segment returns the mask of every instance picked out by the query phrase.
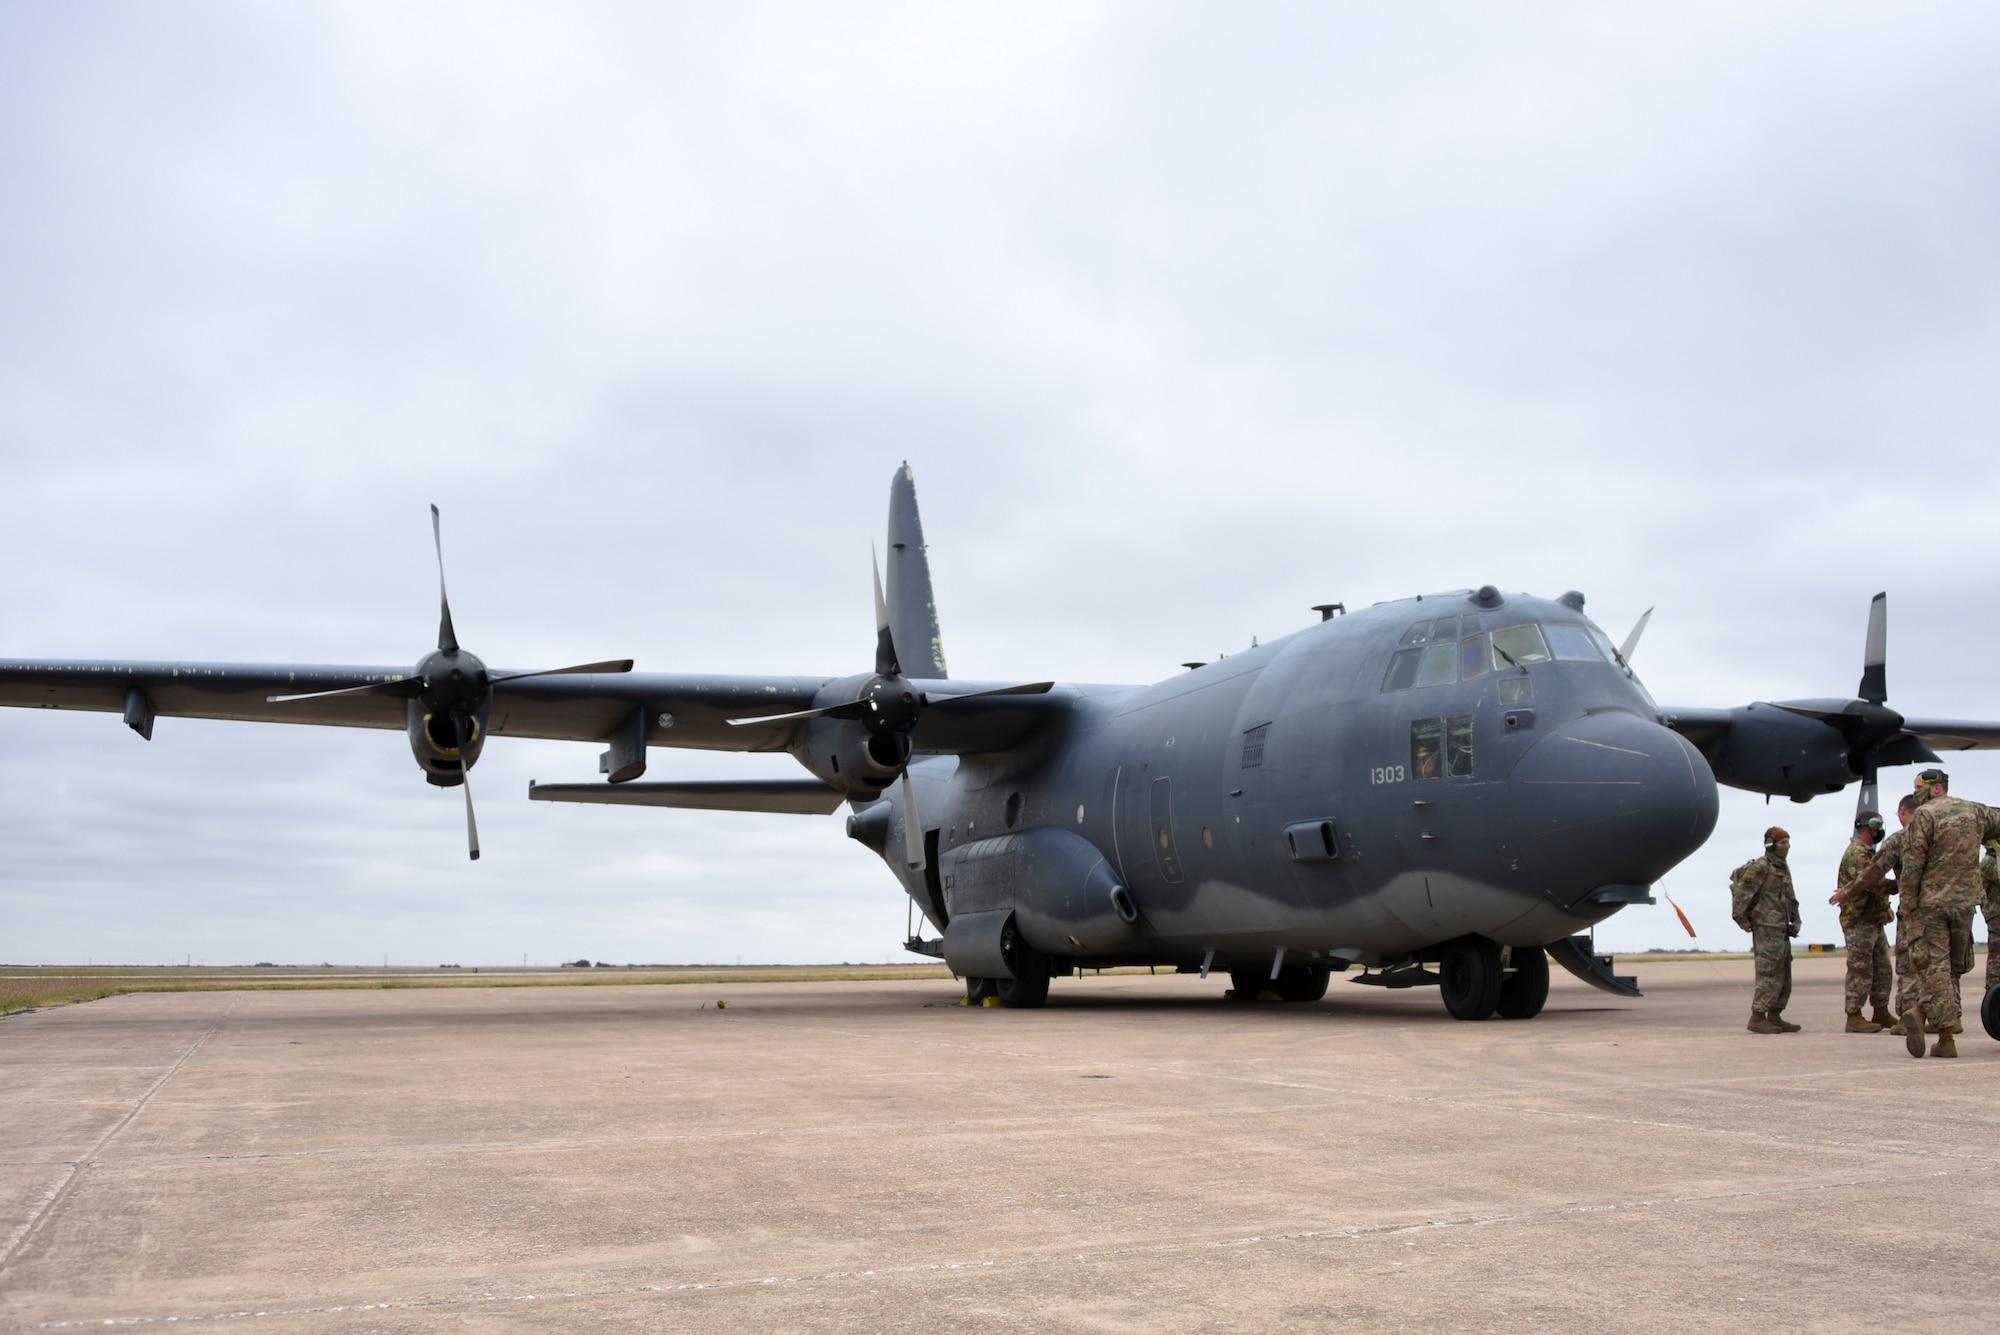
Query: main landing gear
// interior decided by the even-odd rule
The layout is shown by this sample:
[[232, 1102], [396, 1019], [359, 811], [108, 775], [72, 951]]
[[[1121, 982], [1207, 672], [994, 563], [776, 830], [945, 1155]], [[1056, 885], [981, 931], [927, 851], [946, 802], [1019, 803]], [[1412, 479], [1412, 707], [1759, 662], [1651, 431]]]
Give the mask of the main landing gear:
[[1287, 965], [1281, 968], [1274, 980], [1268, 968], [1249, 966], [1230, 969], [1229, 974], [1232, 984], [1231, 999], [1240, 1002], [1267, 1000], [1301, 1003], [1321, 1000], [1327, 992], [1331, 972], [1328, 966]]
[[1029, 1009], [1045, 1006], [1049, 993], [1052, 974], [1051, 964], [1046, 958], [1023, 947], [1014, 962], [1015, 978], [1005, 979], [967, 977], [964, 982], [969, 1005], [984, 1006], [990, 997], [1004, 1008]]
[[1489, 938], [1473, 935], [1455, 940], [1444, 945], [1439, 966], [1440, 989], [1446, 1008], [1453, 1017], [1462, 1020], [1484, 1020], [1496, 1015], [1509, 1019], [1530, 1019], [1543, 1009], [1549, 990], [1548, 955], [1538, 946], [1503, 948]]

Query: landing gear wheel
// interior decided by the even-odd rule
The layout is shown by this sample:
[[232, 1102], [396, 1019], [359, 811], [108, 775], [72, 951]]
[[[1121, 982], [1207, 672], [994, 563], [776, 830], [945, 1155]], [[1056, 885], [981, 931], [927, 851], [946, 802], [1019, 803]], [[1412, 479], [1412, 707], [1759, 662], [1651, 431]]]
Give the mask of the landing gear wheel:
[[1526, 1019], [1535, 1017], [1544, 1007], [1548, 994], [1550, 978], [1548, 957], [1541, 946], [1514, 946], [1510, 951], [1512, 972], [1504, 975], [1497, 1004], [1497, 1015], [1507, 1019]]
[[1326, 966], [1287, 966], [1281, 970], [1279, 979], [1271, 985], [1285, 1002], [1317, 1002], [1325, 996], [1330, 978], [1330, 969]]
[[967, 1000], [971, 1005], [979, 1006], [989, 997], [998, 997], [999, 980], [988, 978], [977, 978], [968, 976], [965, 981]]
[[1460, 1020], [1485, 1020], [1493, 1015], [1499, 1003], [1503, 980], [1498, 944], [1487, 938], [1474, 935], [1457, 939], [1444, 945], [1439, 971], [1443, 1000], [1450, 1014]]
[[1261, 992], [1272, 989], [1276, 986], [1268, 980], [1268, 970], [1251, 966], [1243, 968], [1233, 968], [1228, 972], [1233, 987], [1229, 999], [1239, 1003], [1251, 1003], [1257, 1001]]
[[1982, 1024], [1988, 1036], [2000, 1041], [2000, 984], [1987, 990], [1983, 1000], [1980, 1013]]
[[1048, 1001], [1051, 979], [1047, 969], [1029, 969], [1017, 974], [1016, 978], [995, 981], [996, 994], [1004, 1008], [1029, 1009], [1042, 1007]]

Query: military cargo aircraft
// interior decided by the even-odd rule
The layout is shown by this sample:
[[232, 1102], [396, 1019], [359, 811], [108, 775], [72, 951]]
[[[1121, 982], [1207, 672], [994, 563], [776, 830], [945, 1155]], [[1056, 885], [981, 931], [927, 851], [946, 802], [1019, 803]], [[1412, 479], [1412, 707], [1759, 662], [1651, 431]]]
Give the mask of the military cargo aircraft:
[[[1652, 903], [1652, 884], [1706, 841], [1717, 820], [1717, 783], [1803, 802], [1862, 780], [1862, 806], [1873, 809], [1877, 768], [1937, 760], [1936, 749], [2000, 748], [2000, 723], [1905, 719], [1886, 705], [1886, 596], [1873, 600], [1857, 696], [1695, 710], [1656, 705], [1630, 666], [1646, 617], [1618, 644], [1586, 616], [1579, 592], [1548, 599], [1481, 586], [1348, 610], [1328, 603], [1307, 629], [1143, 687], [955, 680], [947, 673], [912, 475], [906, 464], [892, 479], [884, 579], [877, 570], [873, 669], [840, 677], [638, 674], [629, 660], [496, 672], [460, 645], [450, 613], [437, 508], [432, 507], [442, 613], [437, 646], [413, 667], [0, 660], [0, 705], [111, 712], [148, 740], [160, 715], [403, 730], [428, 783], [464, 790], [469, 855], [480, 856], [468, 775], [492, 736], [601, 742], [603, 783], [530, 785], [531, 799], [828, 815], [848, 804], [848, 835], [881, 856], [936, 937], [913, 932], [907, 948], [946, 960], [974, 1001], [1040, 1007], [1055, 977], [1127, 963], [1229, 975], [1237, 1000], [1316, 1001], [1336, 971], [1380, 987], [1436, 986], [1453, 1017], [1529, 1019], [1545, 1004], [1551, 959], [1605, 991], [1639, 995], [1591, 946], [1590, 929], [1626, 905]], [[793, 780], [643, 782], [651, 747], [790, 753], [808, 773]]]

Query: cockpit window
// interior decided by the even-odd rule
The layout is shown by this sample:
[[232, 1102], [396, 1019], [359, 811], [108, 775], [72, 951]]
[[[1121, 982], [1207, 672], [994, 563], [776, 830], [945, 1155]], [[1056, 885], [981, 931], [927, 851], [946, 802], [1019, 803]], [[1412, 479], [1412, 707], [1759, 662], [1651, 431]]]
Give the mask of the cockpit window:
[[1449, 716], [1445, 721], [1445, 749], [1446, 771], [1448, 777], [1471, 777], [1473, 773], [1473, 714]]
[[1476, 635], [1462, 641], [1462, 680], [1473, 680], [1485, 674], [1489, 669], [1489, 648], [1487, 638], [1483, 635]]
[[1411, 773], [1419, 780], [1437, 779], [1442, 776], [1442, 720], [1438, 718], [1417, 719], [1411, 723], [1410, 742]]
[[1432, 622], [1428, 620], [1414, 624], [1406, 630], [1398, 642], [1401, 645], [1420, 645], [1428, 642], [1431, 637]]
[[1539, 627], [1531, 624], [1495, 630], [1491, 634], [1493, 668], [1497, 671], [1551, 661], [1551, 655]]
[[1602, 653], [1605, 659], [1621, 667], [1626, 665], [1607, 635], [1599, 628], [1595, 626], [1585, 627], [1592, 640]]
[[1454, 640], [1458, 638], [1458, 617], [1443, 617], [1436, 620], [1433, 625], [1432, 641]]
[[1429, 645], [1424, 649], [1419, 663], [1415, 685], [1421, 687], [1452, 684], [1457, 678], [1458, 647], [1454, 641]]
[[1549, 624], [1544, 629], [1548, 643], [1558, 661], [1603, 662], [1605, 657], [1584, 626], [1572, 624]]
[[1383, 693], [1406, 690], [1414, 684], [1419, 660], [1423, 652], [1421, 648], [1400, 649], [1392, 656], [1381, 687]]

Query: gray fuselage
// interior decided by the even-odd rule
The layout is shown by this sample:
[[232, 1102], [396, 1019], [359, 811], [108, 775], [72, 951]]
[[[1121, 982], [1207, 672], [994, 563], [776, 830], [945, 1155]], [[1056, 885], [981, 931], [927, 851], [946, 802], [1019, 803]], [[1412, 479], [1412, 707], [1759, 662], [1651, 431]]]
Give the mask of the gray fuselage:
[[1061, 966], [1132, 962], [1237, 966], [1270, 961], [1280, 947], [1295, 961], [1394, 962], [1472, 932], [1512, 946], [1547, 944], [1602, 921], [1702, 844], [1717, 819], [1716, 783], [1697, 749], [1660, 723], [1658, 710], [1594, 625], [1569, 604], [1485, 591], [1382, 603], [1143, 688], [1074, 687], [1066, 725], [1015, 751], [919, 760], [910, 768], [932, 856], [921, 870], [903, 860], [902, 807], [895, 792], [853, 820], [856, 836], [876, 847], [934, 926], [960, 914], [1013, 909], [1025, 940]]

